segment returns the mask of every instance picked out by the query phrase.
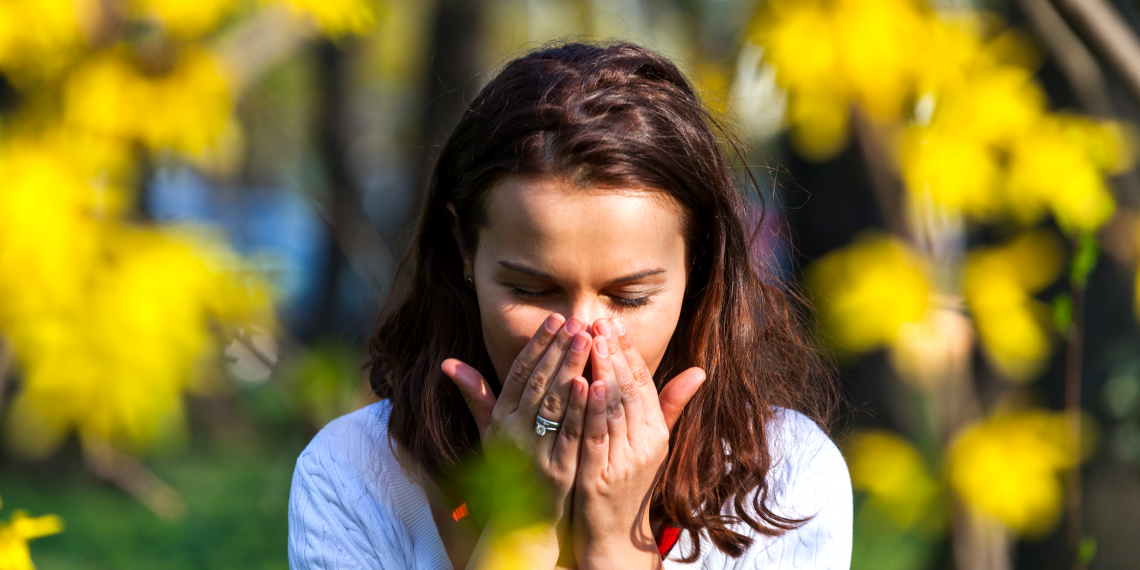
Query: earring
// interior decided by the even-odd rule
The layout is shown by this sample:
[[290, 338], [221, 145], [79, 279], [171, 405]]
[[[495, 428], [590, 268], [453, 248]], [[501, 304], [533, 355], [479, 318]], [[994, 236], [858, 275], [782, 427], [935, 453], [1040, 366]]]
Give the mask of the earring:
[[469, 273], [467, 274], [466, 274], [464, 279], [465, 283], [469, 288], [474, 289], [475, 287], [474, 285], [473, 274]]

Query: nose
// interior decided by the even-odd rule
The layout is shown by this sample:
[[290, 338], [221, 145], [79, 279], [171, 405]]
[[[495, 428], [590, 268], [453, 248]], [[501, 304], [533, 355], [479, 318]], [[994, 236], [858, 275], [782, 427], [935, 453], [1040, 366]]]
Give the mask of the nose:
[[579, 294], [569, 298], [561, 313], [565, 318], [576, 317], [584, 322], [588, 328], [592, 326], [596, 319], [609, 317], [608, 312], [599, 297], [599, 295], [589, 295]]

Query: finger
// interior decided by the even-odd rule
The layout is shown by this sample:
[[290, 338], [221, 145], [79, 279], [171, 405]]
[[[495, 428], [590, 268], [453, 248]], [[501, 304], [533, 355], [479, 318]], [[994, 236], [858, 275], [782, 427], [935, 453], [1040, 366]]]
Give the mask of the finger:
[[535, 367], [518, 402], [517, 413], [518, 417], [531, 421], [538, 412], [538, 408], [570, 349], [574, 336], [584, 328], [584, 323], [576, 317], [571, 317], [558, 332], [539, 362]]
[[502, 384], [502, 388], [498, 400], [512, 411], [517, 407], [518, 400], [531, 376], [534, 368], [540, 361], [558, 331], [562, 328], [564, 321], [561, 315], [555, 313], [550, 315], [538, 329], [516, 359]]
[[[567, 402], [571, 395], [571, 389], [575, 378], [582, 375], [588, 360], [591, 343], [591, 337], [584, 331], [579, 331], [572, 340], [568, 351], [553, 381], [537, 411], [537, 416], [556, 422], [565, 422], [564, 417], [567, 412]], [[537, 442], [536, 457], [545, 457], [549, 456], [554, 445], [554, 438], [538, 437]]]
[[596, 337], [591, 357], [593, 378], [595, 382], [601, 381], [605, 387], [606, 418], [610, 437], [610, 461], [619, 460], [624, 451], [628, 446], [628, 435], [626, 414], [622, 401], [620, 391], [618, 390], [608, 343], [604, 337]]
[[578, 456], [586, 420], [587, 395], [588, 385], [584, 377], [578, 376], [570, 381], [570, 394], [563, 420], [555, 441], [550, 462], [560, 470], [567, 470], [575, 468], [578, 463]]
[[660, 395], [660, 403], [664, 420], [667, 428], [671, 431], [676, 422], [687, 404], [706, 379], [706, 373], [700, 368], [694, 367], [686, 370], [679, 374], [667, 383], [663, 388]]
[[653, 376], [633, 343], [632, 339], [627, 333], [626, 327], [620, 318], [614, 318], [612, 324], [622, 352], [637, 387], [642, 397], [643, 412], [647, 422], [660, 417], [661, 413], [659, 398]]
[[581, 447], [581, 455], [578, 480], [594, 479], [602, 475], [608, 465], [610, 436], [607, 419], [606, 390], [605, 384], [601, 381], [596, 380], [589, 388], [589, 396], [587, 400]]
[[612, 323], [603, 322], [599, 328], [603, 329], [610, 350], [612, 365], [622, 404], [627, 416], [628, 436], [631, 442], [636, 440], [646, 422], [645, 411], [641, 389], [631, 369], [624, 352], [616, 335], [616, 330]]
[[485, 434], [491, 423], [492, 413], [496, 403], [496, 398], [484, 378], [476, 369], [457, 359], [452, 358], [444, 360], [440, 368], [458, 387], [476, 423], [481, 437]]

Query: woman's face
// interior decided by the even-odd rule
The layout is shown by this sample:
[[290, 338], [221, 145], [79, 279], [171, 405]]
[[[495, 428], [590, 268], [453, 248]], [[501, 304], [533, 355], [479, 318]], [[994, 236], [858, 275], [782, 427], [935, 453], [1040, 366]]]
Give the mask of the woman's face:
[[505, 378], [517, 356], [547, 316], [555, 311], [568, 319], [574, 315], [589, 325], [599, 318], [620, 317], [650, 370], [655, 373], [677, 324], [687, 281], [687, 269], [682, 209], [666, 194], [641, 188], [581, 188], [558, 179], [514, 176], [503, 179], [487, 195], [487, 224], [479, 233], [477, 250], [468, 262], [474, 277], [486, 346], [499, 379]]

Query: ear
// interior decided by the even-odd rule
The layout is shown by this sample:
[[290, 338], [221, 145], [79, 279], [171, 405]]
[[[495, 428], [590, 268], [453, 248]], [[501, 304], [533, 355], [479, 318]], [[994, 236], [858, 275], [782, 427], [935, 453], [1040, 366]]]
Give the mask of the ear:
[[470, 274], [472, 271], [468, 253], [462, 233], [458, 214], [453, 202], [448, 202], [444, 205], [451, 218], [450, 229], [456, 244], [464, 265], [464, 274]]

